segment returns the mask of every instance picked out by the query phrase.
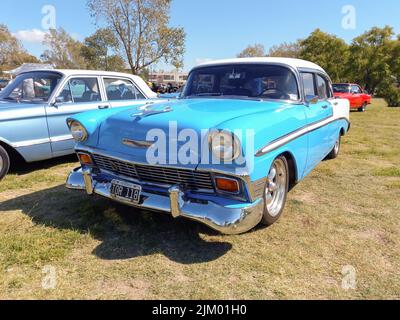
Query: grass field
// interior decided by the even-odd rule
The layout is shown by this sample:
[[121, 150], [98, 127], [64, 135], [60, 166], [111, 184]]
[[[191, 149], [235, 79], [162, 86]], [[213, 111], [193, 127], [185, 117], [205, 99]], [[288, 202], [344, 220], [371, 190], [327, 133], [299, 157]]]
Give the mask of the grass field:
[[[400, 108], [387, 108], [381, 100], [376, 100], [366, 113], [352, 113], [352, 131], [345, 137], [341, 155], [337, 160], [324, 162], [289, 194], [285, 215], [277, 224], [269, 228], [260, 228], [241, 236], [223, 236], [191, 221], [175, 220], [167, 215], [136, 211], [97, 197], [91, 198], [64, 188], [64, 182], [69, 171], [78, 165], [73, 157], [25, 166], [10, 175], [0, 183], [0, 299], [76, 299], [80, 298], [99, 299], [300, 299], [308, 298], [327, 299], [400, 299]], [[55, 276], [52, 290], [48, 285], [49, 269]], [[342, 284], [356, 284], [348, 290]]]

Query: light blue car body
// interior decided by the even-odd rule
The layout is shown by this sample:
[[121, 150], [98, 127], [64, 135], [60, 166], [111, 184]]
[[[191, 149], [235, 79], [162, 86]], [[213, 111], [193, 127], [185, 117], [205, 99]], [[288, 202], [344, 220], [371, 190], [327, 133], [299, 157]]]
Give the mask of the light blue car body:
[[[179, 131], [188, 128], [193, 129], [199, 133], [205, 128], [232, 131], [239, 129], [254, 131], [254, 152], [246, 155], [247, 139], [242, 139], [242, 151], [246, 161], [244, 165], [202, 163], [199, 153], [199, 164], [178, 165], [180, 168], [201, 172], [210, 172], [214, 175], [221, 175], [242, 179], [244, 188], [240, 199], [215, 193], [206, 194], [187, 191], [181, 200], [186, 198], [182, 211], [175, 214], [204, 223], [213, 228], [224, 233], [231, 234], [246, 232], [260, 222], [266, 177], [275, 159], [284, 154], [288, 160], [291, 173], [290, 188], [306, 177], [333, 149], [340, 135], [345, 135], [350, 128], [348, 101], [331, 98], [307, 103], [305, 93], [301, 92], [302, 98], [299, 102], [213, 98], [185, 98], [167, 102], [154, 104], [151, 109], [162, 113], [134, 120], [139, 111], [135, 106], [116, 110], [110, 110], [100, 113], [96, 111], [84, 113], [69, 118], [82, 124], [88, 132], [88, 138], [85, 142], [76, 144], [76, 151], [100, 155], [134, 164], [147, 165], [146, 148], [133, 148], [121, 142], [126, 138], [136, 141], [146, 141], [148, 131], [156, 127], [167, 132], [170, 122], [176, 122]], [[90, 193], [94, 192], [104, 196], [111, 197], [107, 191], [107, 184], [98, 183], [100, 190], [96, 189], [96, 176], [92, 173], [88, 173], [94, 185], [90, 184], [90, 191], [83, 178], [82, 168], [72, 173], [67, 186], [72, 189], [86, 189]], [[330, 81], [328, 76], [320, 69], [302, 68], [289, 65], [297, 75], [300, 91], [304, 88], [299, 74], [303, 71], [321, 74]], [[147, 208], [174, 213], [173, 194], [170, 189], [171, 208], [166, 208], [160, 199]], [[205, 206], [200, 213], [197, 207], [190, 207], [189, 199], [208, 202], [211, 207]], [[158, 190], [158, 186], [148, 186], [149, 194]], [[111, 176], [103, 178], [109, 182], [116, 176]], [[177, 165], [163, 165], [174, 169]], [[170, 107], [170, 112], [161, 112]], [[218, 205], [217, 210], [210, 205]], [[136, 182], [146, 184], [145, 180]]]
[[[104, 109], [136, 105], [144, 105], [150, 101], [157, 101], [156, 96], [139, 77], [126, 74], [100, 71], [70, 70], [35, 70], [30, 73], [38, 73], [43, 72], [60, 74], [61, 80], [47, 102], [38, 102], [28, 103], [0, 100], [0, 145], [9, 152], [16, 152], [27, 162], [33, 162], [62, 156], [74, 153], [74, 147], [75, 143], [66, 124], [66, 119], [72, 115], [90, 110], [107, 111]], [[76, 78], [97, 78], [101, 96], [100, 100], [86, 103], [56, 103], [55, 99], [67, 82]], [[122, 79], [129, 81], [138, 88], [145, 98], [138, 100], [108, 101], [103, 82], [103, 78]]]

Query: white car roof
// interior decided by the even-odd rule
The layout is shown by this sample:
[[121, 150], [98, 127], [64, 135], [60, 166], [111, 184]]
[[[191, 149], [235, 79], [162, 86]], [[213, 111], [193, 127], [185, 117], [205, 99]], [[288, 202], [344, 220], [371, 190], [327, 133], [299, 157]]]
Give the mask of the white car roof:
[[296, 69], [302, 68], [315, 69], [326, 73], [323, 68], [314, 63], [305, 60], [289, 58], [262, 57], [258, 58], [240, 58], [221, 60], [217, 60], [203, 63], [195, 67], [214, 66], [228, 64], [254, 63], [269, 63], [284, 64]]
[[125, 73], [105, 71], [93, 70], [84, 70], [62, 69], [39, 69], [35, 70], [30, 70], [37, 72], [57, 72], [62, 74], [65, 76], [102, 76], [131, 78], [140, 88], [144, 92], [148, 98], [157, 98], [157, 94], [152, 91], [147, 84], [141, 77], [134, 75]]

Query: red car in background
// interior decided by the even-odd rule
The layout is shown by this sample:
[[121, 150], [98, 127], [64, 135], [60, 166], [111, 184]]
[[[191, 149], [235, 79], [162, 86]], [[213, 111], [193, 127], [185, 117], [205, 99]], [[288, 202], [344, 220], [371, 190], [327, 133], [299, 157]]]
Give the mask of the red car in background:
[[358, 85], [357, 84], [342, 83], [338, 84], [333, 84], [334, 97], [346, 99], [350, 101], [350, 109], [356, 109], [360, 112], [365, 112], [367, 105], [371, 104], [371, 96]]

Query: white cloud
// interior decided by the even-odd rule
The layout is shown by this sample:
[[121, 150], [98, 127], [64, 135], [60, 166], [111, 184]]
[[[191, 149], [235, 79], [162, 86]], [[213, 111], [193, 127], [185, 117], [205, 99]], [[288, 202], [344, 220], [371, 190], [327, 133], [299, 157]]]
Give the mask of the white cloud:
[[212, 61], [214, 59], [208, 58], [197, 58], [195, 59], [195, 63], [196, 67], [198, 65]]
[[28, 30], [21, 30], [14, 33], [13, 34], [16, 38], [20, 40], [25, 42], [38, 43], [42, 43], [44, 39], [47, 32], [37, 29], [32, 29]]

